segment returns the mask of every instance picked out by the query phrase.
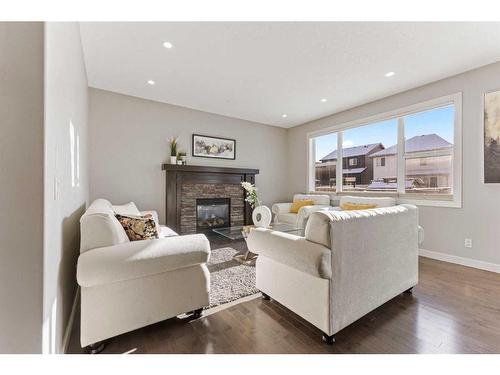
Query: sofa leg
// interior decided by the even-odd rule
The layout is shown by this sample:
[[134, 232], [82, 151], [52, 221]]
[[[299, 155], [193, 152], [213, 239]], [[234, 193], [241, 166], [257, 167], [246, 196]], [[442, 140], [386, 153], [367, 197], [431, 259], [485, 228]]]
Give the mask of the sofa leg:
[[105, 347], [105, 345], [103, 341], [99, 341], [101, 342], [94, 343], [86, 347], [88, 353], [91, 354], [97, 354], [101, 352]]
[[413, 287], [412, 287], [408, 289], [403, 292], [403, 293], [408, 294], [412, 294], [413, 290]]
[[269, 301], [271, 299], [270, 296], [263, 292], [261, 292], [262, 294], [262, 299]]
[[199, 308], [199, 309], [193, 311], [193, 318], [196, 319], [200, 318], [202, 316], [203, 308]]
[[331, 345], [336, 342], [335, 341], [334, 335], [332, 335], [330, 336], [324, 333], [322, 335], [322, 341], [329, 345]]

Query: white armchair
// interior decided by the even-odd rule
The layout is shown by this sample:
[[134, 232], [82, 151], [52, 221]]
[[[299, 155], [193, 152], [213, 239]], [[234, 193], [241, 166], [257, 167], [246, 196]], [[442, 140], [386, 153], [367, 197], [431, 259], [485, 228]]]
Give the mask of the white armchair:
[[209, 306], [210, 275], [206, 265], [210, 255], [210, 245], [208, 239], [202, 234], [179, 236], [168, 227], [159, 226], [159, 239], [130, 241], [121, 225], [115, 216], [115, 212], [134, 215], [139, 214], [151, 214], [157, 224], [159, 215], [154, 211], [139, 211], [133, 203], [122, 206], [112, 206], [108, 200], [97, 199], [90, 206], [80, 220], [81, 226], [81, 244], [77, 270], [77, 281], [81, 288], [81, 300], [80, 339], [82, 347], [89, 346], [91, 353], [98, 353], [103, 347], [101, 341], [112, 337], [186, 312], [193, 313], [193, 317], [200, 317], [204, 306]]
[[274, 223], [287, 223], [303, 229], [308, 218], [311, 213], [322, 209], [330, 207], [330, 197], [327, 195], [317, 195], [295, 194], [293, 198], [293, 202], [300, 200], [311, 199], [314, 201], [314, 205], [301, 207], [297, 213], [291, 213], [290, 210], [292, 203], [277, 203], [272, 206], [272, 212], [275, 216], [274, 219]]

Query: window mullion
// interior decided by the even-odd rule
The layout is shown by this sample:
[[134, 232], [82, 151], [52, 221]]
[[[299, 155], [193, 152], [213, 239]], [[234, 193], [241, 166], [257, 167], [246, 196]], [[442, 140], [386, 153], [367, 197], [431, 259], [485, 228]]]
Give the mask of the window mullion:
[[405, 193], [406, 170], [405, 151], [405, 146], [404, 123], [404, 117], [399, 117], [398, 120], [398, 134], [397, 157], [397, 189], [398, 193]]
[[337, 133], [337, 154], [336, 175], [336, 191], [337, 193], [342, 192], [343, 184], [343, 154], [342, 150], [343, 144], [343, 132], [341, 131]]
[[315, 187], [316, 165], [316, 139], [314, 138], [310, 138], [309, 143], [309, 167], [308, 174], [309, 172], [308, 181], [308, 191], [315, 191]]

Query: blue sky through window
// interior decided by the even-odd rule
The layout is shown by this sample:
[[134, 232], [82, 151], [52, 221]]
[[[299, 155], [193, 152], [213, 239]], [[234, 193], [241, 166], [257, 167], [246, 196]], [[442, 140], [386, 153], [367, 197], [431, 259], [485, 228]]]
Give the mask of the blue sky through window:
[[[453, 144], [454, 116], [454, 110], [453, 106], [447, 106], [428, 111], [416, 113], [405, 117], [405, 137], [408, 139], [417, 135], [432, 134], [436, 134]], [[374, 143], [381, 143], [387, 148], [397, 143], [397, 119], [392, 119], [356, 128], [345, 130], [343, 134], [343, 144], [344, 148]], [[316, 138], [316, 159], [317, 161], [337, 148], [337, 137], [335, 133], [322, 136]]]

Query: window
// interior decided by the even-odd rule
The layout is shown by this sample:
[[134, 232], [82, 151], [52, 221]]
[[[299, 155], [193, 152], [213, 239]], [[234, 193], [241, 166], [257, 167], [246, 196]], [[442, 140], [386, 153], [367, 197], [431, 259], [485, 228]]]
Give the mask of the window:
[[336, 162], [337, 134], [335, 133], [330, 134], [314, 138], [313, 141], [314, 145], [313, 149], [315, 166], [314, 171], [314, 190], [319, 191], [336, 192]]
[[[343, 158], [351, 156], [348, 160], [350, 165], [344, 165], [343, 177], [343, 191], [397, 191], [397, 186], [396, 182], [397, 176], [397, 172], [396, 168], [397, 162], [395, 152], [391, 155], [392, 151], [386, 149], [387, 145], [392, 145], [397, 143], [398, 130], [398, 122], [395, 118], [390, 120], [374, 123], [359, 127], [353, 128], [343, 131]], [[382, 168], [382, 156], [385, 164], [385, 158], [394, 158], [392, 165], [393, 169]], [[354, 167], [351, 163], [351, 159], [358, 161]]]
[[405, 192], [410, 193], [438, 194], [447, 195], [452, 194], [452, 182], [453, 178], [452, 161], [453, 157], [454, 111], [453, 106], [447, 106], [426, 111], [415, 113], [404, 118], [406, 177], [406, 183]]
[[347, 193], [356, 193], [391, 194], [399, 198], [400, 203], [409, 203], [455, 207], [461, 207], [461, 93], [456, 94], [414, 105], [367, 119], [333, 127], [319, 132], [308, 134], [310, 149], [310, 160], [314, 160], [314, 169], [309, 169], [309, 190], [334, 192], [338, 194]]

